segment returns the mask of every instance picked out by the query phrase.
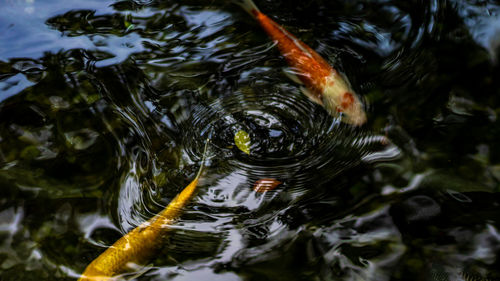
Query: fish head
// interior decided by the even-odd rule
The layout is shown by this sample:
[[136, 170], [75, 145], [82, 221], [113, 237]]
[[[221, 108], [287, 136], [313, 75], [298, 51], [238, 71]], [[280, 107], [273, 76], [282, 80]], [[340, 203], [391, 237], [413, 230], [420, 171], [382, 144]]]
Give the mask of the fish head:
[[324, 106], [329, 113], [334, 116], [338, 116], [340, 114], [344, 122], [357, 126], [364, 124], [367, 120], [366, 114], [364, 110], [363, 105], [358, 97], [350, 86], [348, 82], [338, 75], [333, 75], [327, 79], [323, 92], [322, 99]]
[[[360, 126], [364, 124], [367, 120], [366, 114], [363, 108], [363, 106], [359, 99], [354, 92], [345, 92], [342, 96], [340, 104], [337, 110], [342, 113], [342, 120], [348, 123], [356, 126]], [[346, 102], [346, 100], [353, 102]]]

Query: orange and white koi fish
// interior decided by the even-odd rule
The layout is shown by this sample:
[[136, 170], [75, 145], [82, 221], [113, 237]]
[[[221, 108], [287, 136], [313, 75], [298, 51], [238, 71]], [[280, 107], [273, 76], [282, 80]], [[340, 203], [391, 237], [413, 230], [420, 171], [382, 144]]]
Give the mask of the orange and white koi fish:
[[157, 252], [161, 247], [161, 238], [169, 231], [169, 227], [181, 214], [183, 209], [194, 195], [201, 175], [204, 168], [204, 164], [209, 140], [207, 140], [204, 151], [201, 165], [197, 174], [193, 181], [178, 194], [163, 211], [134, 229], [121, 238], [88, 265], [78, 281], [107, 281], [114, 280], [117, 275], [133, 270], [137, 265], [141, 265], [148, 262]]
[[292, 68], [298, 79], [293, 79], [297, 82], [304, 84], [306, 88], [302, 87], [302, 92], [314, 102], [324, 107], [331, 115], [336, 116], [342, 112], [343, 121], [358, 126], [363, 125], [366, 121], [366, 115], [362, 104], [346, 80], [316, 52], [267, 16], [259, 10], [252, 0], [232, 0], [237, 4], [241, 6], [254, 17], [265, 31], [276, 43], [280, 51]]

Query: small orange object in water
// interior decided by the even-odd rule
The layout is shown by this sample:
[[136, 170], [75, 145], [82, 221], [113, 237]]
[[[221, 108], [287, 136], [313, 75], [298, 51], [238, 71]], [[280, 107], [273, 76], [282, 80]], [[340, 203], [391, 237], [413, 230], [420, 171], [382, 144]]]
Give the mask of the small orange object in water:
[[254, 191], [262, 193], [268, 191], [272, 190], [282, 183], [282, 182], [279, 181], [275, 179], [269, 178], [263, 178], [265, 179], [261, 179], [256, 182], [253, 188]]

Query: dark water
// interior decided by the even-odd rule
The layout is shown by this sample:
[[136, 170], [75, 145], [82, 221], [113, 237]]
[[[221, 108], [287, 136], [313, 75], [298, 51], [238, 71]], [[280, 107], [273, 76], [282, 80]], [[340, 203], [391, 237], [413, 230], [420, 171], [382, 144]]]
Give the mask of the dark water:
[[[477, 278], [500, 279], [500, 123], [500, 47], [500, 1], [408, 1], [258, 0], [256, 5], [344, 72], [367, 105], [368, 123], [359, 129], [342, 123], [308, 100], [283, 73], [286, 63], [257, 24], [244, 11], [227, 1], [107, 1], [1, 0], [0, 21], [0, 280], [76, 280], [87, 264], [128, 231], [160, 211], [193, 178], [199, 166], [205, 138], [212, 137], [208, 168], [198, 193], [165, 242], [161, 253], [134, 280], [455, 280]], [[238, 129], [248, 131], [252, 140], [250, 156], [235, 148], [233, 138]], [[252, 187], [261, 178], [276, 178], [284, 183], [266, 194], [253, 192]]]

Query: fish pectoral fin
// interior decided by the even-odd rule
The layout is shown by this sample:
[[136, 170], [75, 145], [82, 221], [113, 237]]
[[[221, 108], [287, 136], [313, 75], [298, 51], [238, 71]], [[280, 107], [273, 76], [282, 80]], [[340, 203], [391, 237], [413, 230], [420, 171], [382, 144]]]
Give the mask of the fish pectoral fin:
[[304, 83], [299, 79], [298, 75], [298, 71], [295, 70], [291, 68], [284, 68], [283, 71], [284, 74], [291, 80], [298, 84], [299, 84], [303, 85]]
[[323, 106], [323, 101], [308, 89], [304, 87], [300, 87], [300, 89], [304, 95], [305, 95], [312, 101], [322, 106]]
[[338, 109], [334, 99], [326, 97], [324, 97], [323, 102], [325, 110], [332, 116], [335, 117], [341, 117], [342, 115], [342, 114]]
[[132, 280], [137, 278], [143, 275], [149, 271], [153, 266], [153, 265], [151, 262], [150, 264], [141, 266], [136, 264], [130, 265], [129, 266], [130, 269], [134, 271], [133, 275], [130, 276], [126, 279], [128, 280]]

